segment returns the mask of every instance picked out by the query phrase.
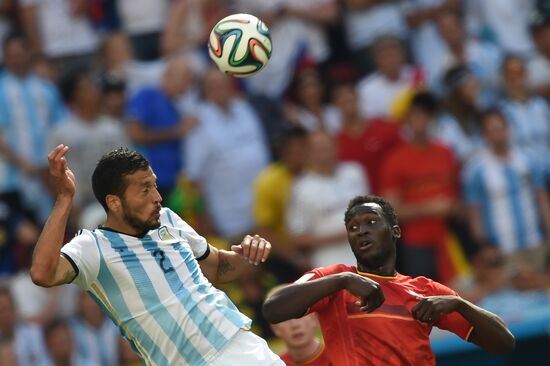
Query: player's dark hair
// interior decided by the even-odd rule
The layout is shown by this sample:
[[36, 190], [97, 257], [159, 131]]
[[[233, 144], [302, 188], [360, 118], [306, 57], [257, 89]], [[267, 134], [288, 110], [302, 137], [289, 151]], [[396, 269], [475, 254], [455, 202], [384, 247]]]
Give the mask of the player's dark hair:
[[388, 201], [381, 197], [373, 195], [360, 195], [362, 196], [357, 196], [350, 201], [346, 210], [344, 218], [345, 223], [346, 227], [354, 215], [351, 211], [357, 206], [367, 203], [373, 203], [377, 204], [382, 208], [384, 216], [388, 223], [392, 226], [398, 225], [398, 220], [394, 209]]
[[420, 91], [414, 95], [412, 99], [410, 104], [410, 108], [417, 108], [431, 115], [435, 115], [439, 110], [439, 101], [436, 96], [432, 93], [427, 91]]
[[149, 169], [150, 163], [138, 152], [124, 148], [119, 148], [109, 152], [101, 157], [92, 175], [92, 187], [95, 196], [107, 213], [108, 209], [106, 201], [106, 196], [110, 194], [123, 197], [126, 187], [125, 176], [135, 173], [136, 171]]

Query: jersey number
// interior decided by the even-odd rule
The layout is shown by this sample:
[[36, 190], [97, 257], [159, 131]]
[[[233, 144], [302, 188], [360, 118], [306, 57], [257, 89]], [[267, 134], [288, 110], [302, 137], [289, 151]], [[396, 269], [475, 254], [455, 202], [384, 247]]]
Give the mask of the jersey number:
[[164, 251], [160, 249], [157, 249], [152, 253], [155, 258], [158, 262], [161, 268], [165, 274], [174, 271], [174, 269], [172, 266], [168, 266], [165, 262], [165, 260], [166, 260]]

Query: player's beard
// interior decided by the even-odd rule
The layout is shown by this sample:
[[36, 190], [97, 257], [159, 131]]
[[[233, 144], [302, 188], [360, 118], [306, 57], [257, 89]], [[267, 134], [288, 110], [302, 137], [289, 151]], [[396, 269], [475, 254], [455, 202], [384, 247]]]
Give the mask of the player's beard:
[[148, 221], [144, 221], [139, 218], [135, 215], [133, 215], [132, 211], [124, 200], [122, 200], [123, 212], [123, 218], [126, 222], [128, 224], [135, 229], [137, 232], [144, 233], [157, 228], [160, 226], [160, 222], [150, 217]]

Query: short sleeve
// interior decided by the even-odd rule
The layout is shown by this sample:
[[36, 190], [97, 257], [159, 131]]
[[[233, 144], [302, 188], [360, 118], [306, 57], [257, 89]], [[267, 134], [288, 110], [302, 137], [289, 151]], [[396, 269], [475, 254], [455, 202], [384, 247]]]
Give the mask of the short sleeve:
[[76, 267], [78, 274], [72, 282], [84, 290], [88, 290], [97, 277], [99, 272], [100, 262], [100, 256], [98, 246], [93, 234], [86, 230], [83, 230], [81, 234], [75, 237], [61, 249], [61, 253], [70, 261], [72, 265]]
[[[457, 312], [453, 312], [453, 313], [442, 316], [439, 321], [435, 324], [438, 328], [446, 330], [451, 332], [455, 334], [461, 338], [467, 341], [473, 329], [473, 326], [462, 315]], [[434, 296], [460, 296], [456, 292], [449, 288], [439, 283], [431, 281], [431, 284], [433, 292], [429, 295]]]
[[207, 240], [199, 234], [188, 224], [175, 213], [169, 209], [165, 208], [168, 218], [171, 224], [176, 228], [182, 231], [183, 235], [187, 240], [196, 259], [201, 259], [208, 254], [209, 248]]

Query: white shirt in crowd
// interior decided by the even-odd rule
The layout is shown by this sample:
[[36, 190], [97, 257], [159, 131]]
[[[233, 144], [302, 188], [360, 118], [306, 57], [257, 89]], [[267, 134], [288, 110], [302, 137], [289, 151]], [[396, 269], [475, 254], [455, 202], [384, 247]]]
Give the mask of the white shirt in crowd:
[[37, 6], [37, 19], [41, 37], [43, 50], [46, 55], [52, 57], [70, 56], [88, 54], [94, 52], [98, 42], [98, 38], [93, 29], [88, 19], [84, 16], [80, 16], [76, 17], [71, 14], [71, 0], [21, 0], [20, 3], [24, 6]]
[[117, 7], [121, 20], [122, 26], [125, 32], [130, 35], [137, 35], [160, 32], [164, 29], [166, 22], [169, 9], [169, 0], [117, 0]]
[[199, 123], [189, 134], [186, 139], [184, 159], [187, 176], [192, 180], [200, 182], [203, 186], [206, 198], [208, 210], [211, 214], [216, 227], [224, 237], [239, 235], [249, 230], [254, 225], [251, 214], [252, 200], [252, 185], [259, 172], [268, 164], [269, 156], [260, 121], [249, 103], [241, 100], [234, 100], [227, 110], [223, 110], [213, 103], [206, 102], [201, 104], [196, 112]]
[[[324, 176], [314, 172], [307, 172], [295, 182], [287, 212], [287, 225], [290, 233], [295, 235], [310, 234], [317, 236], [326, 236], [336, 234], [340, 232], [345, 232], [344, 219], [344, 214], [350, 200], [356, 196], [369, 193], [369, 185], [365, 178], [364, 172], [360, 166], [354, 163], [340, 163], [332, 176]], [[356, 263], [354, 256], [349, 247], [347, 240], [331, 243], [315, 249], [312, 254], [312, 267], [319, 267], [337, 263], [352, 265]]]

